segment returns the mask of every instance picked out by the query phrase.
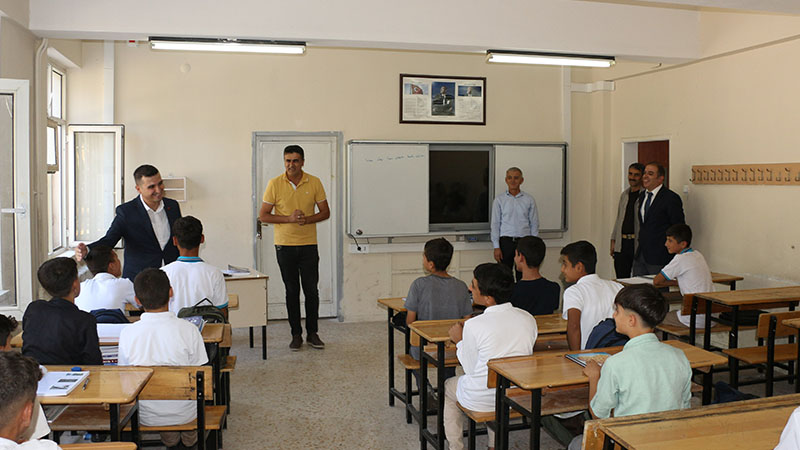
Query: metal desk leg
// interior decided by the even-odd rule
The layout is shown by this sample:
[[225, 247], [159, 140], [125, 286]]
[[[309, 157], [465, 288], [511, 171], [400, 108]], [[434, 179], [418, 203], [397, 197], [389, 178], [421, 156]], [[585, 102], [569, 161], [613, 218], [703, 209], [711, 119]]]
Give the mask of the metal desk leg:
[[254, 346], [254, 329], [251, 325], [251, 327], [249, 327], [249, 344], [250, 348], [253, 348]]
[[391, 309], [388, 309], [387, 327], [388, 341], [387, 353], [388, 357], [388, 377], [389, 399], [389, 406], [394, 406], [395, 403], [392, 391], [395, 387], [394, 378], [394, 339], [392, 321], [393, 315]]
[[133, 442], [137, 445], [137, 448], [142, 448], [141, 443], [141, 436], [139, 428], [139, 402], [137, 397], [134, 403], [134, 407], [135, 411], [131, 417], [131, 424], [132, 438]]
[[702, 405], [706, 405], [710, 404], [711, 400], [713, 380], [713, 367], [709, 367], [707, 372], [704, 371], [702, 375], [703, 388], [702, 397]]
[[117, 402], [109, 405], [110, 429], [111, 441], [117, 441], [117, 442], [121, 440], [120, 417], [120, 406]]
[[421, 450], [425, 450], [427, 447], [427, 441], [425, 437], [425, 433], [427, 428], [427, 382], [428, 372], [427, 368], [428, 364], [428, 357], [424, 350], [425, 345], [427, 345], [427, 341], [424, 337], [420, 336], [420, 341], [419, 345], [420, 353], [420, 375], [419, 398], [420, 409], [419, 412], [419, 430], [420, 446]]
[[736, 289], [736, 281], [732, 281], [730, 284], [730, 289], [731, 291], [735, 291]]
[[267, 358], [267, 334], [266, 325], [263, 325], [262, 328], [262, 360], [266, 360]]
[[536, 450], [540, 449], [541, 414], [541, 389], [536, 389], [532, 391], [532, 397], [531, 410], [532, 416], [530, 432], [530, 448]]
[[703, 347], [707, 352], [711, 346], [711, 325], [712, 317], [711, 319], [712, 304], [711, 300], [706, 300], [705, 320], [704, 339], [704, 343]]
[[445, 355], [445, 342], [437, 342], [437, 395], [438, 400], [437, 423], [437, 450], [444, 450], [445, 437], [443, 416], [445, 395], [445, 368], [446, 364]]
[[795, 391], [796, 393], [800, 393], [800, 329], [798, 329], [798, 340], [797, 361], [796, 360], [797, 368], [797, 375], [795, 378]]
[[214, 359], [212, 362], [213, 384], [214, 394], [214, 405], [222, 405], [222, 391], [220, 388], [221, 369], [220, 362], [221, 359], [219, 343], [214, 343], [214, 345], [216, 352]]
[[692, 301], [690, 313], [689, 338], [689, 342], [692, 346], [696, 346], [696, 321], [698, 305], [698, 301], [696, 296], [692, 296]]
[[508, 433], [509, 411], [509, 407], [506, 401], [506, 392], [510, 383], [506, 378], [498, 373], [497, 376], [496, 399], [496, 410], [495, 414], [496, 422], [496, 437], [495, 448], [501, 450], [508, 450], [508, 442], [509, 438]]
[[[738, 320], [739, 306], [732, 306], [732, 319], [731, 330], [729, 334], [729, 349], [738, 348]], [[731, 368], [730, 375], [730, 384], [734, 389], [738, 389], [738, 361], [729, 356], [729, 368]]]

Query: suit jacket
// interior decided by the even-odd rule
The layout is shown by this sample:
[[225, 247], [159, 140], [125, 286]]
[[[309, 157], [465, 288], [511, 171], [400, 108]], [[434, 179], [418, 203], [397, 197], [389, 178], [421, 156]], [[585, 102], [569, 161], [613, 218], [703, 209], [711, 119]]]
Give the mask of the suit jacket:
[[[621, 252], [622, 240], [621, 226], [622, 226], [625, 216], [631, 189], [630, 186], [624, 190], [620, 196], [615, 224], [611, 234], [611, 239], [615, 241], [614, 252]], [[636, 230], [637, 220], [634, 220], [634, 226]]]
[[123, 277], [133, 280], [138, 273], [148, 267], [161, 268], [163, 259], [164, 264], [168, 264], [176, 260], [179, 255], [178, 249], [174, 245], [172, 241], [172, 228], [174, 221], [181, 217], [179, 204], [174, 200], [167, 198], [163, 198], [164, 205], [170, 228], [170, 237], [165, 247], [161, 249], [149, 218], [141, 199], [137, 197], [117, 207], [115, 217], [105, 236], [87, 247], [91, 248], [97, 245], [115, 246], [120, 238], [124, 239], [124, 256]]
[[638, 220], [635, 221], [635, 233], [637, 237], [636, 255], [642, 254], [646, 263], [654, 265], [666, 265], [672, 258], [665, 247], [666, 231], [672, 224], [685, 223], [685, 219], [680, 196], [663, 185], [652, 201], [644, 222], [641, 215], [641, 206], [646, 200], [647, 189], [643, 189], [635, 205]]

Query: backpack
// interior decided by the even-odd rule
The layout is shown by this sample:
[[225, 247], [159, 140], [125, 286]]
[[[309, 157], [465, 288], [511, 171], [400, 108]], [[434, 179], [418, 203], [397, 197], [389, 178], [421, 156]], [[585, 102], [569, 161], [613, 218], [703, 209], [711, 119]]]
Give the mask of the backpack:
[[91, 313], [95, 318], [97, 323], [125, 324], [130, 323], [129, 319], [126, 317], [120, 309], [99, 309], [95, 310], [92, 310]]
[[[182, 318], [194, 316], [201, 316], [208, 323], [227, 323], [227, 320], [220, 309], [213, 305], [209, 299], [205, 298], [198, 302], [193, 306], [181, 308], [177, 315], [178, 318]], [[208, 305], [199, 305], [204, 302], [208, 302]]]
[[623, 345], [628, 342], [629, 338], [622, 334], [616, 332], [616, 325], [613, 318], [607, 318], [593, 328], [586, 342], [585, 349], [590, 349], [617, 346]]

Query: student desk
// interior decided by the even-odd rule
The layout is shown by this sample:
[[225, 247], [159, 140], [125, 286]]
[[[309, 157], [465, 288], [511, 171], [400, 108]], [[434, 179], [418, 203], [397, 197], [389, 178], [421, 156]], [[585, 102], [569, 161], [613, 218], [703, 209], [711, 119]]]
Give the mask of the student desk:
[[[445, 345], [451, 342], [449, 335], [449, 330], [455, 323], [464, 321], [464, 319], [415, 321], [408, 327], [420, 336], [420, 353], [423, 363], [420, 367], [421, 380], [427, 380], [428, 362], [435, 364], [437, 371], [438, 409], [437, 418], [437, 434], [432, 434], [427, 428], [427, 383], [420, 383], [420, 436], [421, 448], [425, 448], [429, 441], [436, 449], [443, 450], [445, 437], [442, 412], [444, 407], [444, 371], [446, 359], [445, 352]], [[537, 340], [565, 333], [567, 328], [567, 322], [556, 314], [535, 316], [538, 331]], [[424, 348], [428, 342], [434, 343], [438, 346], [435, 355], [425, 352]], [[409, 403], [407, 407], [414, 408]]]
[[[800, 343], [800, 319], [789, 319], [782, 322], [784, 326], [785, 326], [797, 329], [798, 337], [798, 343]], [[800, 345], [798, 345], [798, 355], [796, 363], [796, 374], [800, 374]], [[795, 392], [800, 394], [800, 376], [795, 376]]]
[[584, 437], [585, 450], [599, 450], [603, 448], [614, 448], [614, 444], [629, 450], [647, 450], [679, 448], [689, 450], [767, 450], [776, 447], [788, 418], [800, 402], [799, 394], [713, 405], [685, 410], [678, 410], [598, 420], [587, 422]]
[[387, 349], [388, 361], [388, 381], [389, 405], [394, 407], [395, 397], [406, 403], [409, 397], [408, 393], [399, 392], [395, 387], [394, 370], [395, 366], [394, 355], [394, 330], [399, 331], [404, 337], [404, 344], [405, 354], [408, 354], [410, 349], [409, 330], [405, 323], [398, 325], [394, 324], [393, 319], [398, 314], [406, 311], [404, 304], [403, 298], [399, 297], [393, 298], [385, 298], [377, 300], [378, 305], [387, 308], [387, 327], [388, 345]]
[[268, 318], [268, 276], [251, 268], [249, 274], [237, 274], [224, 278], [228, 295], [235, 294], [239, 297], [238, 307], [229, 306], [229, 321], [232, 327], [237, 328], [249, 327], [250, 348], [254, 348], [254, 327], [261, 327], [262, 360], [267, 360], [267, 335], [266, 330]]
[[[736, 281], [743, 281], [743, 277], [735, 275], [726, 274], [715, 272], [711, 272], [712, 283], [721, 284], [729, 286], [730, 290], [736, 290]], [[641, 278], [643, 284], [646, 279], [648, 284], [652, 284], [653, 279], [645, 277], [634, 277], [630, 278], [615, 279], [617, 280], [614, 280], [625, 286], [637, 283], [632, 280]]]
[[[705, 312], [714, 312], [720, 309], [730, 309], [732, 318], [728, 344], [729, 348], [738, 348], [738, 314], [740, 310], [788, 307], [792, 311], [800, 300], [800, 286], [792, 286], [788, 287], [770, 288], [704, 293], [695, 294], [692, 305], [690, 328], [690, 343], [694, 337], [696, 330], [695, 319], [697, 312], [697, 301], [705, 301]], [[714, 317], [710, 314], [706, 314], [705, 331], [703, 349], [711, 349], [711, 321], [723, 322], [719, 319]], [[730, 378], [730, 383], [735, 389], [738, 385], [738, 377], [731, 371]]]
[[[496, 419], [497, 423], [496, 448], [503, 450], [508, 449], [508, 434], [509, 406], [520, 412], [530, 420], [530, 448], [538, 450], [540, 445], [541, 407], [542, 389], [587, 385], [588, 379], [583, 373], [583, 367], [565, 357], [564, 354], [580, 352], [559, 351], [536, 355], [497, 359], [489, 362], [489, 387], [496, 387]], [[690, 345], [681, 341], [670, 340], [663, 342], [684, 351], [692, 369], [697, 369], [703, 371], [703, 399], [705, 404], [710, 399], [712, 376], [710, 369], [713, 365], [725, 364], [727, 358]], [[511, 384], [532, 392], [531, 411], [529, 411], [505, 395], [505, 391], [509, 388]], [[612, 354], [622, 351], [623, 346], [610, 348], [586, 350], [581, 352], [605, 351]]]
[[[109, 414], [111, 437], [111, 441], [120, 441], [122, 427], [130, 421], [134, 440], [139, 443], [138, 395], [152, 375], [154, 370], [148, 368], [105, 366], [81, 366], [81, 370], [89, 370], [89, 380], [85, 390], [80, 387], [76, 388], [66, 396], [50, 397], [38, 397], [41, 405], [88, 405], [109, 404]], [[46, 366], [48, 371], [70, 371], [72, 366]], [[120, 418], [120, 405], [132, 403], [132, 407], [124, 417]]]

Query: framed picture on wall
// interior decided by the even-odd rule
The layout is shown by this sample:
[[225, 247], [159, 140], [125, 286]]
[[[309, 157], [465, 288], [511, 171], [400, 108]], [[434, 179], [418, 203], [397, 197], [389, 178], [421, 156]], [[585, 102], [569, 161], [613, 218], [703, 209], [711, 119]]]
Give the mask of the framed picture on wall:
[[485, 113], [486, 109], [486, 77], [435, 76], [427, 75], [400, 74], [400, 123], [449, 124], [486, 125]]

